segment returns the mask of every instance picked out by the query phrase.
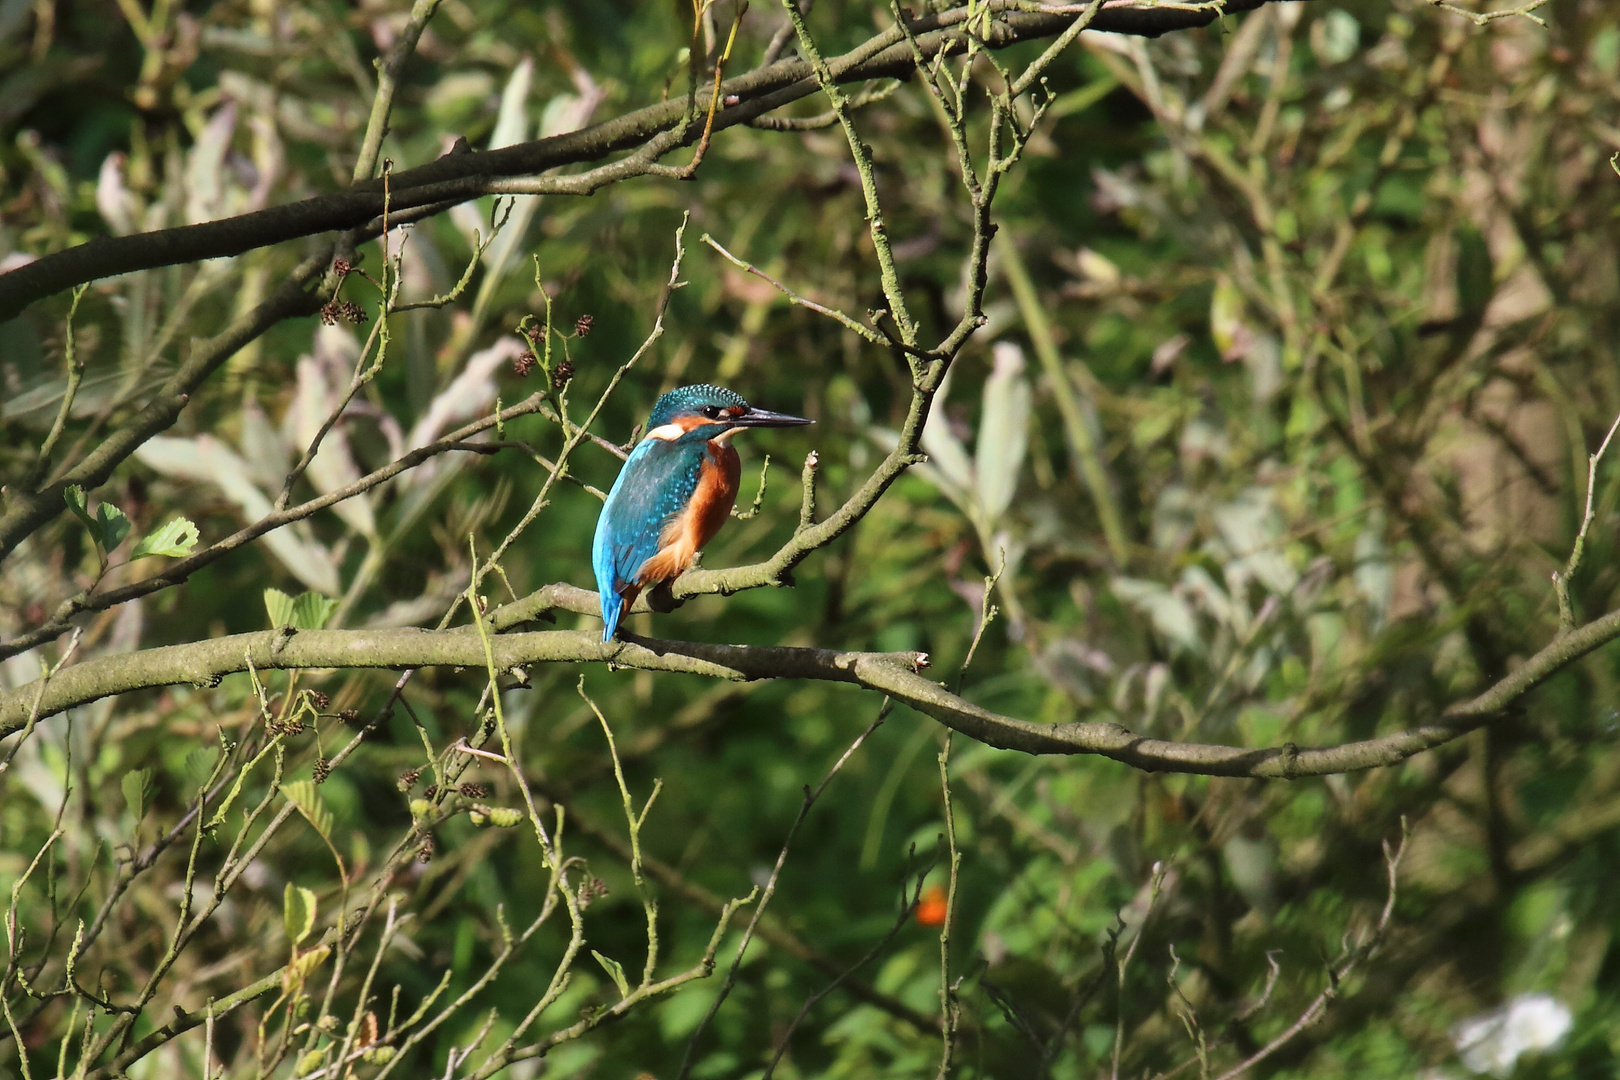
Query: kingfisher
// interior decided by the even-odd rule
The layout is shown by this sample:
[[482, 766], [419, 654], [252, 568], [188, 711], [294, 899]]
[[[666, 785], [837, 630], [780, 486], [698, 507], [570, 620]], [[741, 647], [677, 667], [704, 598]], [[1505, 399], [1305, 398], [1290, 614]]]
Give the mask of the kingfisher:
[[644, 588], [679, 576], [728, 518], [737, 496], [742, 463], [730, 439], [746, 428], [801, 426], [814, 421], [750, 406], [740, 395], [722, 387], [704, 384], [678, 387], [657, 399], [644, 426], [644, 434], [625, 462], [603, 506], [594, 536], [593, 561], [604, 624], [603, 642], [612, 641], [624, 611]]

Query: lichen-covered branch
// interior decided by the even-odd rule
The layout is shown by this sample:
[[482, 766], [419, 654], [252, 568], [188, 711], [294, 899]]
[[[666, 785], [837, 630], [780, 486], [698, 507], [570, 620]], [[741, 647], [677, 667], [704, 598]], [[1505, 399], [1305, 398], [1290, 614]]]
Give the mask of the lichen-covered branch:
[[[1147, 771], [1285, 779], [1349, 772], [1395, 764], [1480, 728], [1567, 665], [1620, 636], [1620, 610], [1556, 639], [1481, 695], [1456, 703], [1431, 723], [1376, 738], [1320, 748], [1280, 747], [1247, 748], [1146, 738], [1117, 724], [1082, 721], [1046, 725], [1002, 715], [976, 705], [918, 673], [927, 661], [921, 654], [852, 652], [825, 649], [704, 644], [637, 637], [605, 644], [592, 631], [538, 631], [503, 633], [490, 639], [490, 660], [500, 672], [540, 663], [610, 663], [619, 668], [695, 674], [736, 681], [780, 678], [851, 683], [884, 693], [984, 744], [1034, 754], [1098, 754]], [[175, 684], [214, 685], [224, 676], [254, 669], [401, 669], [434, 666], [481, 667], [487, 662], [483, 645], [472, 627], [449, 629], [264, 631], [98, 658], [56, 672], [44, 690], [32, 683], [0, 695], [0, 739], [20, 731], [35, 707], [41, 719], [114, 695]], [[497, 630], [554, 609], [594, 614], [598, 607], [595, 593], [565, 585], [552, 585], [489, 618]]]

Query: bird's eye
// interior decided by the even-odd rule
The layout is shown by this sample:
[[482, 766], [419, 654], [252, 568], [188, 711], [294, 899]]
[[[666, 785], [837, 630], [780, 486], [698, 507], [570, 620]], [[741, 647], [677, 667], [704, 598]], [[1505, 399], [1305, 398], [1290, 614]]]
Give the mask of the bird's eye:
[[712, 405], [704, 407], [702, 411], [704, 416], [710, 419], [718, 419], [721, 413], [721, 408]]

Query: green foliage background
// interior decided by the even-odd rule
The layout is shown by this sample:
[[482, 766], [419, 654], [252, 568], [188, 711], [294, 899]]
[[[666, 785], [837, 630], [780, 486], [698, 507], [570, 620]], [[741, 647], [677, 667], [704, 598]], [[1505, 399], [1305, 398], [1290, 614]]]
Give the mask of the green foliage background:
[[[1620, 14], [1599, 0], [1568, 0], [1483, 26], [1413, 1], [1284, 4], [1157, 40], [1083, 40], [1050, 73], [1055, 100], [1001, 200], [986, 324], [959, 363], [919, 466], [856, 529], [798, 569], [795, 587], [699, 599], [629, 628], [667, 638], [929, 653], [936, 677], [955, 683], [987, 601], [999, 608], [960, 684], [971, 701], [1030, 720], [1108, 719], [1154, 737], [1250, 745], [1327, 745], [1420, 724], [1503, 675], [1559, 629], [1550, 573], [1564, 565], [1586, 498], [1587, 457], [1620, 407], [1620, 202]], [[1390, 933], [1323, 1016], [1255, 1070], [1255, 1076], [1465, 1076], [1452, 1026], [1531, 991], [1553, 994], [1574, 1016], [1558, 1048], [1519, 1060], [1515, 1077], [1612, 1076], [1619, 1046], [1617, 657], [1611, 646], [1564, 673], [1490, 728], [1391, 769], [1286, 783], [1143, 774], [1098, 758], [1035, 758], [954, 739], [948, 764], [961, 862], [948, 973], [963, 1008], [953, 1068], [958, 1076], [1219, 1075], [1290, 1026], [1327, 982], [1323, 960], [1373, 924], [1387, 895], [1382, 844], [1410, 831]], [[691, 183], [641, 178], [583, 199], [542, 198], [503, 263], [485, 256], [461, 301], [395, 318], [387, 363], [339, 430], [361, 472], [386, 462], [435, 405], [479, 416], [490, 395], [451, 402], [452, 381], [530, 315], [592, 325], [568, 343], [575, 403], [592, 401], [648, 332], [684, 213], [686, 256], [663, 338], [609, 401], [595, 433], [622, 443], [663, 388], [712, 380], [818, 426], [745, 437], [744, 504], [772, 455], [761, 513], [730, 525], [703, 556], [708, 567], [763, 559], [789, 535], [798, 508], [797, 463], [816, 450], [824, 506], [850, 494], [883, 453], [910, 394], [903, 367], [699, 244], [703, 233], [808, 296], [856, 315], [882, 304], [859, 188], [839, 130], [723, 132]], [[370, 105], [371, 61], [404, 21], [398, 4], [0, 2], [0, 258], [290, 201], [346, 184]], [[693, 1055], [695, 1077], [759, 1077], [804, 1001], [899, 927], [877, 956], [808, 1011], [778, 1077], [929, 1076], [940, 1067], [940, 939], [904, 910], [919, 884], [945, 883], [939, 726], [902, 707], [847, 762], [795, 837], [759, 940]], [[592, 666], [582, 684], [612, 725], [637, 804], [662, 780], [642, 838], [669, 963], [693, 964], [716, 924], [696, 895], [742, 896], [768, 875], [805, 796], [880, 709], [875, 694], [828, 684], [732, 684]], [[14, 902], [28, 958], [66, 944], [135, 853], [178, 823], [221, 742], [262, 737], [250, 679], [107, 700], [40, 725], [0, 779], [0, 896], [10, 893], [55, 827], [64, 831]], [[407, 72], [383, 154], [403, 167], [496, 137], [503, 92], [526, 137], [684, 92], [690, 15], [683, 5], [446, 0]], [[342, 625], [433, 625], [469, 579], [468, 535], [485, 555], [524, 515], [541, 474], [522, 448], [451, 457], [366, 498], [369, 519], [327, 512], [290, 531], [337, 571]], [[138, 273], [91, 286], [73, 322], [87, 375], [64, 445], [134, 409], [189, 348], [266, 292], [315, 242], [299, 239], [228, 261]], [[525, 926], [547, 889], [531, 835], [452, 816], [390, 888], [414, 920], [378, 969], [379, 1014], [397, 984], [403, 1016], [448, 973], [451, 996], [472, 985], [499, 947], [499, 920]], [[535, 793], [568, 808], [565, 841], [608, 890], [587, 912], [587, 946], [638, 972], [646, 943], [607, 746], [571, 669], [557, 666], [502, 694]], [[915, 81], [861, 111], [913, 310], [935, 331], [952, 320], [970, 226], [937, 112]], [[139, 1034], [286, 964], [285, 886], [311, 889], [324, 928], [341, 902], [332, 857], [314, 828], [279, 831], [174, 970]], [[192, 456], [211, 438], [271, 477], [292, 464], [276, 433], [307, 386], [322, 411], [366, 327], [287, 322], [232, 360], [170, 432]], [[390, 720], [318, 787], [355, 882], [412, 828], [400, 775], [425, 763], [413, 715], [437, 751], [477, 730], [481, 672], [423, 670]], [[255, 545], [161, 594], [86, 621], [83, 656], [265, 628], [264, 588], [308, 589], [288, 556]], [[674, 1077], [731, 961], [739, 922], [720, 951], [720, 971], [549, 1053], [544, 1076]], [[61, 295], [0, 326], [4, 474], [17, 483], [57, 411], [69, 298]], [[162, 955], [186, 888], [184, 843], [137, 877], [78, 970], [84, 985], [118, 1001], [136, 991]], [[553, 974], [565, 929], [549, 925], [397, 1070], [441, 1076], [452, 1047], [509, 1031]], [[495, 603], [557, 580], [587, 586], [596, 497], [564, 484], [482, 587]], [[0, 633], [20, 634], [98, 574], [86, 527], [65, 513], [4, 564]], [[210, 543], [248, 520], [219, 484], [144, 457], [93, 496], [128, 513], [137, 538], [184, 514]], [[349, 736], [336, 713], [381, 707], [393, 675], [309, 672], [297, 684], [330, 695], [325, 718], [290, 741], [286, 779], [303, 780]], [[404, 258], [408, 298], [450, 288], [490, 219], [489, 201], [415, 227]], [[1596, 470], [1595, 515], [1572, 591], [1585, 618], [1615, 606], [1613, 459]], [[36, 1077], [73, 1058], [72, 1001], [31, 1002], [12, 984], [7, 994]], [[558, 1030], [619, 999], [607, 970], [585, 956], [535, 1034]], [[827, 53], [852, 47], [893, 18], [881, 5], [821, 0], [811, 20]], [[259, 1013], [251, 1006], [213, 1034], [212, 1068], [254, 1076]], [[193, 1033], [129, 1068], [132, 1078], [204, 1074], [203, 1042]], [[760, 3], [741, 22], [738, 67], [754, 64], [781, 15]], [[562, 442], [556, 426], [529, 416], [505, 432], [550, 457]], [[605, 491], [619, 462], [592, 445], [575, 457], [578, 478]], [[532, 388], [497, 356], [491, 388], [510, 404]], [[1076, 462], [1089, 435], [1109, 478], [1099, 493]], [[522, 805], [508, 778], [484, 768], [492, 805]], [[198, 856], [208, 877], [237, 826], [228, 821]], [[38, 677], [36, 658], [6, 661], [8, 686]], [[342, 296], [373, 308], [377, 291], [355, 275]], [[18, 1038], [4, 1032], [0, 1073], [18, 1069]], [[1055, 379], [1080, 402], [1066, 419]]]

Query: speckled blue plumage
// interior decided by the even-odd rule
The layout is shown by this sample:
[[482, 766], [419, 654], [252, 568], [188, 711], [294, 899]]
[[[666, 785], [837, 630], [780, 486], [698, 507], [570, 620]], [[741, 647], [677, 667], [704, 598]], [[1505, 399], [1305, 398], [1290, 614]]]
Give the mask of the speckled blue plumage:
[[[630, 454], [609, 494], [598, 521], [593, 546], [593, 563], [604, 621], [603, 642], [611, 640], [623, 614], [625, 590], [634, 588], [636, 571], [658, 551], [660, 535], [666, 523], [686, 506], [698, 487], [710, 429], [673, 441], [644, 438]], [[741, 396], [712, 384], [680, 387], [658, 398], [643, 429], [650, 431], [707, 407], [747, 406]]]
[[701, 409], [711, 406], [723, 408], [740, 406], [746, 408], [747, 403], [741, 396], [727, 389], [709, 384], [696, 384], [676, 388], [664, 394], [655, 402], [643, 431], [650, 431], [672, 421], [678, 416], [698, 413]]

